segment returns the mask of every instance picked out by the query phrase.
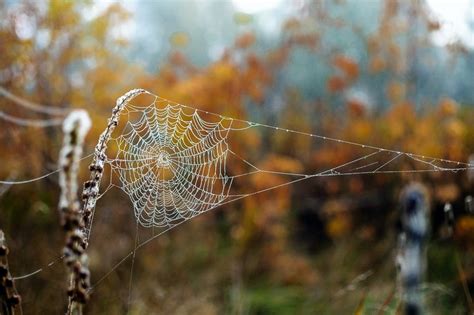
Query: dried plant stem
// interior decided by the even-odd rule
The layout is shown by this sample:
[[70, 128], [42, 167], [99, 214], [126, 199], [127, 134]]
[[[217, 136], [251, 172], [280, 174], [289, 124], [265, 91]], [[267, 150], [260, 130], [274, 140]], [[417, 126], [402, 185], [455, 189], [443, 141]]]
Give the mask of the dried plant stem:
[[82, 314], [83, 307], [89, 299], [90, 277], [84, 243], [86, 243], [85, 236], [83, 232], [84, 224], [80, 211], [80, 206], [77, 195], [78, 190], [77, 185], [77, 175], [84, 139], [90, 127], [90, 120], [87, 112], [80, 110], [72, 112], [65, 120], [63, 124], [64, 140], [59, 159], [60, 167], [59, 181], [61, 190], [59, 205], [59, 209], [61, 218], [61, 224], [65, 231], [66, 235], [65, 246], [63, 250], [64, 258], [65, 263], [68, 269], [69, 284], [68, 295], [68, 305], [66, 314]]
[[133, 89], [117, 99], [116, 104], [112, 111], [112, 116], [109, 118], [107, 126], [103, 133], [100, 136], [97, 144], [95, 148], [94, 158], [92, 163], [89, 167], [91, 173], [90, 180], [84, 183], [83, 193], [82, 196], [83, 202], [82, 215], [85, 225], [83, 231], [86, 235], [86, 242], [83, 246], [87, 247], [87, 242], [89, 238], [93, 215], [99, 193], [99, 188], [103, 173], [104, 167], [106, 160], [106, 156], [105, 152], [109, 141], [114, 130], [118, 124], [120, 115], [127, 102], [139, 95], [148, 92], [142, 89]]
[[386, 313], [390, 303], [391, 303], [395, 295], [396, 291], [396, 286], [394, 286], [394, 287], [390, 292], [384, 301], [377, 314], [378, 315], [382, 315]]
[[466, 273], [463, 268], [458, 254], [456, 253], [455, 257], [456, 265], [458, 272], [459, 276], [463, 289], [465, 295], [468, 308], [471, 315], [474, 314], [474, 305], [472, 297], [470, 293], [469, 286], [466, 279]]
[[14, 281], [9, 271], [7, 255], [8, 255], [8, 248], [6, 244], [5, 236], [2, 230], [0, 230], [0, 304], [0, 314], [7, 315], [11, 315], [21, 313], [21, 309], [19, 306], [21, 301], [20, 296], [17, 292], [14, 283]]

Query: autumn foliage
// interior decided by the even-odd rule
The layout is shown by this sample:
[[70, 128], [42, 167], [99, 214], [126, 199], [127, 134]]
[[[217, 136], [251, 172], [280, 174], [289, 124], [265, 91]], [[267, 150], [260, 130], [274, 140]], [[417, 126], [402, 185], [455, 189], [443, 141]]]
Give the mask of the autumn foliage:
[[[167, 59], [154, 73], [128, 61], [121, 52], [131, 44], [112, 30], [133, 15], [115, 3], [91, 19], [85, 19], [82, 13], [91, 7], [90, 1], [49, 0], [40, 7], [32, 0], [11, 7], [0, 0], [0, 85], [13, 93], [35, 102], [55, 107], [85, 108], [91, 115], [93, 127], [87, 138], [85, 152], [90, 152], [104, 128], [116, 98], [132, 88], [140, 87], [171, 100], [223, 115], [275, 124], [282, 127], [375, 146], [465, 162], [474, 151], [474, 118], [472, 104], [459, 104], [453, 97], [445, 96], [423, 104], [415, 96], [416, 85], [409, 77], [410, 47], [400, 45], [399, 36], [409, 31], [410, 24], [396, 23], [403, 13], [397, 0], [385, 0], [377, 29], [371, 34], [360, 34], [356, 27], [324, 10], [323, 1], [307, 1], [300, 13], [282, 22], [279, 44], [262, 52], [256, 49], [260, 39], [254, 30], [245, 28], [216, 60], [203, 67], [194, 66], [183, 49], [193, 39], [183, 32], [170, 33], [171, 50]], [[347, 306], [317, 306], [340, 303], [332, 300], [336, 290], [365, 270], [373, 269], [383, 275], [366, 286], [381, 304], [391, 289], [391, 261], [386, 260], [395, 243], [393, 237], [397, 223], [397, 195], [404, 184], [414, 179], [426, 182], [432, 194], [435, 239], [443, 222], [440, 207], [447, 202], [457, 204], [460, 213], [465, 195], [472, 194], [473, 185], [464, 172], [433, 174], [388, 174], [346, 177], [321, 177], [246, 198], [202, 217], [164, 236], [143, 249], [135, 265], [132, 312], [142, 315], [158, 307], [169, 313], [215, 314], [228, 313], [240, 303], [259, 303], [261, 286], [268, 282], [304, 302], [287, 314], [342, 313], [355, 309], [360, 295], [345, 298]], [[61, 233], [49, 233], [57, 223], [54, 211], [58, 192], [53, 178], [28, 186], [16, 187], [2, 196], [0, 226], [8, 232], [12, 251], [22, 254], [9, 259], [12, 267], [19, 275], [45, 265], [60, 253]], [[241, 135], [230, 137], [230, 145], [237, 154], [253, 158], [259, 168], [291, 173], [310, 173], [342, 164], [361, 156], [360, 148], [313, 140], [300, 135], [251, 129]], [[2, 122], [0, 179], [18, 179], [34, 177], [55, 169], [62, 135], [59, 128], [21, 127]], [[100, 206], [90, 250], [91, 268], [96, 280], [107, 272], [133, 248], [135, 225], [131, 208], [123, 194], [113, 190]], [[280, 79], [301, 50], [328, 67], [315, 98], [309, 98], [294, 86], [282, 86]], [[127, 306], [129, 266], [123, 266], [94, 290], [90, 308], [91, 314], [123, 313]], [[62, 305], [38, 305], [61, 295], [55, 290], [64, 276], [57, 267], [18, 284], [25, 297], [25, 307], [57, 313]], [[351, 31], [362, 38], [367, 59], [361, 60], [350, 52], [332, 50], [322, 39], [326, 29]], [[464, 215], [457, 221], [451, 248], [461, 248], [473, 257], [473, 216]], [[288, 178], [273, 174], [256, 174], [238, 186], [248, 191], [255, 191], [287, 182]], [[29, 112], [0, 97], [0, 111], [25, 118], [46, 119], [46, 115]], [[426, 38], [440, 27], [418, 7], [417, 18], [427, 25]], [[460, 292], [458, 274], [446, 275], [456, 293]], [[20, 29], [22, 18], [35, 26], [33, 34]], [[242, 164], [228, 164], [229, 173], [237, 174], [243, 172]], [[400, 171], [415, 167], [406, 160], [395, 165]], [[360, 88], [367, 77], [379, 85]], [[447, 297], [447, 308], [464, 299]], [[263, 307], [254, 314], [270, 314], [272, 309]], [[236, 22], [248, 23], [248, 16], [236, 16]], [[468, 273], [467, 278], [472, 288], [474, 277]], [[87, 167], [84, 163], [82, 177], [87, 177]], [[143, 239], [155, 232], [143, 231]], [[282, 302], [270, 299], [269, 304]], [[272, 101], [279, 99], [278, 108]]]

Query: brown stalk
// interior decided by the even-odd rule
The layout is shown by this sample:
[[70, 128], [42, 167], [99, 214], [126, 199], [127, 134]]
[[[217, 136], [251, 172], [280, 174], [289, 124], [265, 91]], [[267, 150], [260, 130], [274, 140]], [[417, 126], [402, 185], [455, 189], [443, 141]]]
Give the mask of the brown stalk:
[[458, 271], [460, 281], [461, 281], [467, 304], [470, 314], [474, 314], [474, 305], [473, 301], [466, 278], [466, 273], [463, 268], [458, 254], [456, 254], [455, 257], [456, 266]]
[[149, 94], [150, 93], [143, 89], [133, 89], [117, 99], [116, 104], [112, 111], [112, 116], [109, 118], [107, 126], [103, 133], [100, 136], [97, 144], [95, 148], [94, 158], [91, 165], [89, 167], [90, 173], [91, 171], [90, 179], [84, 183], [83, 194], [82, 192], [83, 205], [81, 213], [84, 221], [83, 233], [86, 235], [84, 247], [87, 248], [88, 244], [94, 211], [99, 193], [99, 187], [103, 175], [104, 167], [107, 158], [105, 152], [109, 141], [114, 130], [118, 124], [120, 115], [126, 104], [132, 99], [141, 94], [145, 93]]
[[89, 298], [90, 279], [90, 275], [87, 263], [88, 258], [85, 249], [85, 234], [83, 233], [84, 223], [80, 211], [80, 206], [77, 195], [77, 174], [82, 153], [82, 148], [85, 136], [90, 128], [90, 121], [89, 117], [85, 111], [78, 110], [72, 112], [65, 120], [63, 124], [64, 138], [64, 142], [60, 154], [59, 160], [60, 167], [59, 180], [61, 191], [59, 205], [61, 224], [66, 234], [65, 245], [63, 252], [64, 261], [68, 269], [69, 284], [68, 293], [68, 305], [66, 314], [82, 314], [83, 308]]
[[14, 281], [10, 273], [8, 265], [8, 261], [7, 256], [9, 251], [6, 242], [4, 232], [0, 229], [0, 305], [0, 314], [6, 315], [21, 314], [21, 310], [20, 305], [21, 299], [15, 287]]

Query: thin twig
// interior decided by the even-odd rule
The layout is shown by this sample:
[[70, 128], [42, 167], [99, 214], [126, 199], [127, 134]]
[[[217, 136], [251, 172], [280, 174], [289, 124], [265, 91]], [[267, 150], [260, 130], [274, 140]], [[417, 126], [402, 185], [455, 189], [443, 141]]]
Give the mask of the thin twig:
[[35, 103], [17, 96], [10, 92], [6, 89], [0, 85], [0, 94], [18, 105], [28, 109], [36, 112], [50, 115], [63, 116], [67, 115], [71, 110], [67, 108], [61, 108]]
[[386, 311], [387, 310], [389, 305], [392, 301], [395, 295], [396, 291], [396, 286], [394, 286], [394, 287], [390, 292], [389, 294], [384, 301], [377, 314], [378, 315], [383, 315]]
[[470, 314], [474, 314], [474, 305], [472, 297], [470, 293], [469, 287], [468, 284], [466, 280], [466, 273], [465, 273], [463, 268], [458, 254], [456, 252], [455, 259], [456, 265], [461, 283], [463, 288], [466, 299], [470, 313]]

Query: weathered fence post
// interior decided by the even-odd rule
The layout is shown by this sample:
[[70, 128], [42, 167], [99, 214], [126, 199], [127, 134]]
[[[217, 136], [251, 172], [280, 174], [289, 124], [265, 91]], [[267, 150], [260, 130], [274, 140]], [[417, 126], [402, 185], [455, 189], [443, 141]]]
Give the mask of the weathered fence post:
[[401, 287], [402, 298], [404, 305], [404, 313], [407, 315], [418, 315], [423, 313], [423, 302], [420, 285], [423, 279], [423, 274], [426, 267], [425, 246], [429, 228], [429, 221], [428, 217], [429, 211], [429, 202], [427, 190], [420, 184], [414, 183], [407, 186], [402, 192], [400, 200], [401, 208], [401, 219], [402, 231], [400, 237], [399, 251], [397, 259], [399, 270], [399, 279]]

